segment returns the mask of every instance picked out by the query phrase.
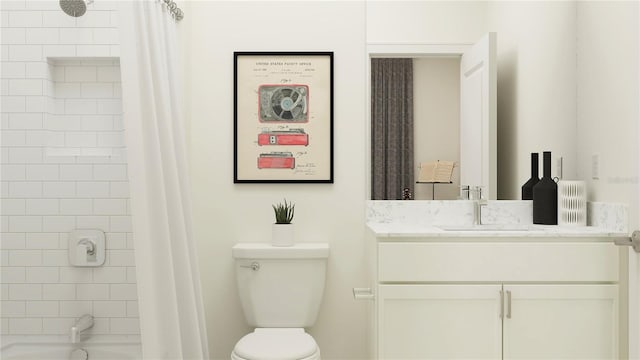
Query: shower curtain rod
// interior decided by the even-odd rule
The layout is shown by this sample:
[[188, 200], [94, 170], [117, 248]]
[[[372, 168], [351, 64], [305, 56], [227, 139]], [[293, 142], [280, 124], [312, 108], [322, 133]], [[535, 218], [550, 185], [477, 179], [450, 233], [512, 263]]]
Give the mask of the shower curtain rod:
[[182, 20], [184, 18], [184, 14], [183, 12], [177, 5], [173, 0], [163, 0], [168, 9], [171, 13], [172, 17], [178, 21]]

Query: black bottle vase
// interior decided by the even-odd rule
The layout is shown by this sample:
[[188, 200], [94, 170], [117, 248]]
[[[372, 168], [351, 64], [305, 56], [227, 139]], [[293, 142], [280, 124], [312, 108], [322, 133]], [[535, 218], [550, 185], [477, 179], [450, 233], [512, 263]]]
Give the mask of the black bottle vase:
[[543, 152], [543, 176], [537, 184], [533, 188], [533, 224], [557, 225], [557, 184], [551, 177], [551, 152]]
[[521, 190], [522, 194], [522, 200], [533, 200], [533, 187], [540, 181], [539, 176], [539, 153], [531, 153], [531, 178], [526, 181], [522, 186]]

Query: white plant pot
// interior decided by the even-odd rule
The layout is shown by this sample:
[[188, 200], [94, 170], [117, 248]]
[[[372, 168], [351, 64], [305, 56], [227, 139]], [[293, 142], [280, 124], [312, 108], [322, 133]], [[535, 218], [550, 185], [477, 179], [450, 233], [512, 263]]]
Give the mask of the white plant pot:
[[272, 246], [294, 246], [294, 224], [272, 224]]

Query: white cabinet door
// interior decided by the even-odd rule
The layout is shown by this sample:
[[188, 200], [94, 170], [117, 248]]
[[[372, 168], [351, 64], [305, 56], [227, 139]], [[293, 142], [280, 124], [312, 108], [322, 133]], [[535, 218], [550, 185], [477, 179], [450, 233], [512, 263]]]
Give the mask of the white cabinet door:
[[379, 285], [378, 290], [377, 303], [378, 315], [378, 358], [383, 359], [500, 359], [502, 351], [502, 321], [500, 317], [500, 297], [501, 285]]
[[504, 352], [504, 359], [617, 359], [617, 349], [618, 289], [617, 285], [576, 285], [563, 284], [559, 285], [505, 285]]

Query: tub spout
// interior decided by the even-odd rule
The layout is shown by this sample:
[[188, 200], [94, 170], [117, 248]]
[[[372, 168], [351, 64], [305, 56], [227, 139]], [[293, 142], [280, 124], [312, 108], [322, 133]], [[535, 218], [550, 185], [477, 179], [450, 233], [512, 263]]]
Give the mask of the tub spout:
[[94, 326], [94, 317], [88, 314], [85, 314], [76, 320], [74, 324], [70, 330], [70, 337], [71, 343], [75, 344], [79, 342], [81, 333], [86, 330]]

